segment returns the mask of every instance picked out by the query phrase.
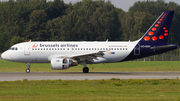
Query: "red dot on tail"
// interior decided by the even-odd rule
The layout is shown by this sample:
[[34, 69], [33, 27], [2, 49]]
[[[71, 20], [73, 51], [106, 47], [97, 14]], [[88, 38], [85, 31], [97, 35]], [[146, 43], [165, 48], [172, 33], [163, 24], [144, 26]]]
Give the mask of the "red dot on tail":
[[169, 30], [165, 30], [166, 34], [168, 31]]
[[151, 31], [147, 33], [150, 35], [151, 36], [155, 33]]
[[164, 36], [168, 36], [168, 33], [164, 33]]
[[150, 37], [149, 36], [145, 36], [144, 39], [145, 41], [149, 41], [150, 39]]
[[160, 24], [162, 22], [158, 21], [157, 23]]
[[156, 31], [156, 28], [154, 27], [153, 26], [152, 31]]
[[157, 24], [155, 24], [155, 27], [159, 27], [159, 25]]
[[154, 35], [152, 38], [153, 41], [156, 41], [157, 39], [156, 35], [155, 37]]
[[160, 35], [159, 38], [160, 39], [164, 39], [164, 36]]
[[166, 29], [166, 27], [163, 27], [163, 29]]

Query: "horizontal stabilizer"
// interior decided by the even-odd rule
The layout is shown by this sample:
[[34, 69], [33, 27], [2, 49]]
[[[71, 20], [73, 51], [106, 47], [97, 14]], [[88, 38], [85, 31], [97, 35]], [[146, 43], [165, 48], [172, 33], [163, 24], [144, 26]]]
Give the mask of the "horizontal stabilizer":
[[176, 45], [162, 45], [164, 46], [151, 47], [151, 49], [157, 50], [161, 50], [166, 49], [173, 47], [176, 47]]

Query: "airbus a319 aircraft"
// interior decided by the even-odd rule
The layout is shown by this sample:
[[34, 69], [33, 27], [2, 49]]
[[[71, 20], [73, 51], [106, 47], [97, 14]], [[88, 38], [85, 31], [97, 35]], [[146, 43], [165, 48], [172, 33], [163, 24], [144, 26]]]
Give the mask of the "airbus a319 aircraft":
[[174, 11], [164, 11], [159, 17], [139, 40], [131, 42], [129, 41], [126, 42], [122, 41], [112, 41], [97, 42], [99, 41], [90, 42], [82, 41], [84, 42], [77, 41], [79, 42], [58, 41], [48, 42], [42, 41], [24, 42], [13, 45], [10, 49], [2, 53], [2, 58], [9, 61], [18, 62], [28, 63], [28, 65], [26, 71], [28, 74], [30, 71], [30, 63], [51, 63], [51, 68], [56, 70], [60, 70], [67, 69], [72, 66], [76, 66], [80, 64], [84, 66], [83, 71], [85, 73], [89, 73], [89, 68], [85, 65], [87, 64], [106, 63], [111, 63], [127, 61], [141, 58], [158, 54], [177, 49], [178, 45], [172, 44], [167, 43], [171, 25], [174, 13]]

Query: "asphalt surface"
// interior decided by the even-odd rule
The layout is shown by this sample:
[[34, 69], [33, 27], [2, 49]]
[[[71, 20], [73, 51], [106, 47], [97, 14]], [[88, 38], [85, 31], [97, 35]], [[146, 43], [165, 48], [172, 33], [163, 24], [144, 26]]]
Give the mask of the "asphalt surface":
[[18, 72], [0, 72], [0, 81], [11, 81], [27, 79], [30, 80], [54, 80], [58, 79], [67, 80], [83, 80], [87, 79], [90, 80], [107, 79], [115, 78], [124, 79], [166, 79], [175, 79], [180, 78], [180, 72], [92, 72], [88, 73], [76, 72], [32, 72], [28, 73]]

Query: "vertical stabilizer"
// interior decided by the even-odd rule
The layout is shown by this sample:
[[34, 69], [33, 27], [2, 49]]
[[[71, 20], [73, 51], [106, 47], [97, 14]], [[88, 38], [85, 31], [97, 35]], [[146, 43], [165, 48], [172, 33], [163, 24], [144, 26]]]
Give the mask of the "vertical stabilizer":
[[174, 11], [166, 11], [162, 13], [159, 17], [147, 31], [140, 40], [140, 42], [154, 42], [167, 43], [169, 34], [172, 21], [174, 13]]

